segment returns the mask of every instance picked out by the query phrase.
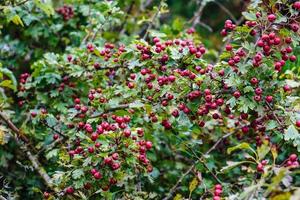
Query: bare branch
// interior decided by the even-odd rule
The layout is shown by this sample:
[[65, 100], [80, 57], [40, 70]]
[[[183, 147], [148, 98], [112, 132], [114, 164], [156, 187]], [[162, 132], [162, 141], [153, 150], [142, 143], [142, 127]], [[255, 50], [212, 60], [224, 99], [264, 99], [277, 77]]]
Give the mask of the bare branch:
[[224, 5], [217, 1], [211, 1], [213, 2], [219, 6], [224, 12], [228, 14], [228, 16], [234, 21], [235, 25], [238, 21], [235, 17]]

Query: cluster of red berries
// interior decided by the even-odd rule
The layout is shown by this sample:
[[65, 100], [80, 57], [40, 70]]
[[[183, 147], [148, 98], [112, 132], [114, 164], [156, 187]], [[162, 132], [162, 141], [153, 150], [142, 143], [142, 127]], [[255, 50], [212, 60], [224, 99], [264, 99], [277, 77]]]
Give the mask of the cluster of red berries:
[[264, 171], [264, 166], [268, 164], [268, 161], [266, 160], [262, 160], [259, 164], [258, 162], [257, 168], [257, 172], [263, 173]]
[[220, 184], [216, 184], [214, 189], [214, 193], [213, 200], [221, 200], [221, 195], [223, 191], [222, 189], [222, 185]]
[[65, 86], [67, 86], [71, 88], [73, 88], [77, 85], [73, 82], [71, 82], [68, 76], [64, 76], [66, 77], [63, 77], [62, 82], [59, 84], [58, 91], [61, 92], [65, 89]]
[[[256, 145], [259, 146], [261, 146], [263, 143], [263, 141], [267, 141], [269, 144], [270, 140], [270, 137], [266, 135], [265, 137], [264, 135], [263, 139], [261, 136], [257, 136], [255, 137], [256, 141]], [[262, 128], [265, 129], [265, 127]]]
[[[20, 85], [19, 87], [19, 91], [23, 92], [27, 90], [26, 89], [24, 85], [29, 77], [30, 77], [30, 74], [28, 73], [24, 73], [20, 75], [19, 80]], [[20, 100], [19, 102], [18, 100], [18, 104], [21, 108], [23, 106], [25, 102], [24, 100]]]
[[188, 34], [194, 34], [196, 32], [195, 28], [192, 27], [190, 28], [185, 32]]
[[64, 20], [68, 20], [74, 17], [74, 12], [73, 7], [68, 5], [65, 5], [56, 9], [56, 12], [63, 16]]
[[299, 166], [298, 158], [296, 154], [291, 154], [288, 159], [286, 163], [286, 165], [287, 167], [298, 168]]
[[[99, 54], [101, 55], [99, 56], [104, 56], [104, 60], [107, 61], [111, 58], [113, 58], [113, 60], [116, 64], [119, 60], [118, 57], [123, 53], [126, 51], [125, 46], [121, 44], [115, 51], [113, 50], [117, 47], [114, 44], [110, 43], [105, 43], [104, 48], [105, 49], [100, 50]], [[87, 49], [89, 50], [87, 51], [93, 52], [95, 47], [91, 48], [92, 44], [88, 44]], [[95, 70], [96, 69], [100, 69], [100, 67], [99, 63], [96, 62], [94, 65]]]
[[233, 22], [230, 20], [226, 20], [225, 22], [224, 29], [222, 29], [221, 34], [223, 36], [227, 36], [228, 32], [233, 31], [236, 27], [235, 23], [234, 25]]
[[20, 75], [19, 81], [21, 84], [25, 84], [27, 79], [30, 75], [29, 73], [24, 73]]

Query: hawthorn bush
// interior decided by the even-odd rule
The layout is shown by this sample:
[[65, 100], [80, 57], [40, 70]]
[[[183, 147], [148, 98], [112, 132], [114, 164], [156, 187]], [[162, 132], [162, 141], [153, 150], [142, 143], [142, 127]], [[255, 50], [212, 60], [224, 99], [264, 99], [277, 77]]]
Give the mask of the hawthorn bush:
[[[0, 193], [3, 199], [159, 199], [300, 199], [299, 155], [300, 149], [300, 105], [299, 20], [300, 2], [283, 0], [263, 1], [259, 0], [245, 1], [246, 8], [240, 21], [226, 20], [220, 34], [225, 44], [219, 54], [205, 47], [195, 28], [200, 23], [202, 9], [212, 1], [201, 2], [190, 23], [182, 24], [177, 20], [174, 26], [167, 28], [159, 23], [160, 17], [167, 12], [167, 4], [162, 0], [152, 10], [142, 2], [128, 1], [86, 1], [54, 6], [50, 2], [30, 1], [4, 4], [3, 28], [13, 24], [25, 27], [18, 31], [24, 40], [16, 42], [10, 38], [10, 28], [3, 30], [3, 58], [1, 72], [0, 136], [2, 159], [1, 165], [2, 187]], [[10, 66], [15, 66], [26, 54], [31, 60], [25, 60], [30, 68], [12, 68], [18, 76], [16, 80]], [[140, 9], [140, 14], [130, 15], [132, 9]], [[10, 51], [14, 44], [20, 51]]]

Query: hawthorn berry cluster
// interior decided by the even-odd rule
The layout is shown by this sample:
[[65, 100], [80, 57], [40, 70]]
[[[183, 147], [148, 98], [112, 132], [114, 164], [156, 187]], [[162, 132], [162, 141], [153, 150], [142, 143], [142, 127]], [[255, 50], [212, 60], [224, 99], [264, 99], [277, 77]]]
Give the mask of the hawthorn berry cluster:
[[291, 154], [288, 159], [286, 163], [287, 168], [288, 167], [297, 168], [299, 167], [298, 156], [295, 154]]
[[223, 191], [222, 189], [222, 185], [220, 184], [216, 184], [214, 189], [214, 193], [213, 200], [221, 200], [221, 195]]
[[74, 17], [74, 11], [72, 6], [68, 5], [63, 5], [63, 6], [56, 9], [56, 12], [61, 15], [62, 15], [62, 16], [66, 21]]

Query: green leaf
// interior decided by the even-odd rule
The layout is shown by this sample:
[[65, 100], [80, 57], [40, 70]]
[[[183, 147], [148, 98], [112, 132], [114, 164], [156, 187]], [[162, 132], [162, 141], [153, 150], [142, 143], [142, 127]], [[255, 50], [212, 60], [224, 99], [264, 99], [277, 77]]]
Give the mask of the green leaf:
[[263, 184], [263, 180], [264, 180], [263, 178], [260, 182], [254, 185], [252, 185], [243, 189], [243, 191], [239, 196], [237, 199], [241, 200], [248, 199], [249, 199], [249, 198], [253, 192], [254, 191], [261, 187]]
[[267, 154], [268, 154], [271, 149], [269, 148], [271, 147], [265, 144], [263, 144], [257, 148], [257, 151], [259, 160], [263, 160]]
[[288, 128], [288, 129], [285, 130], [284, 139], [287, 140], [293, 140], [299, 137], [300, 137], [298, 131], [295, 127], [294, 125], [290, 125]]
[[184, 27], [183, 20], [179, 18], [176, 18], [173, 22], [172, 24], [172, 28], [177, 31], [179, 32], [182, 31]]
[[46, 157], [49, 161], [50, 158], [57, 157], [59, 150], [60, 149], [54, 149], [50, 151], [46, 154]]
[[129, 108], [139, 108], [144, 107], [144, 104], [143, 103], [139, 101], [135, 101], [135, 102], [129, 104]]
[[292, 141], [294, 146], [297, 147], [298, 152], [300, 152], [300, 135], [298, 131], [295, 127], [294, 125], [290, 125], [285, 131], [284, 138], [286, 141]]
[[242, 15], [248, 20], [252, 21], [256, 20], [256, 16], [252, 11], [251, 13], [247, 12], [242, 12]]
[[276, 121], [272, 120], [271, 120], [267, 123], [266, 128], [266, 130], [271, 130], [277, 127], [277, 125]]
[[83, 165], [83, 167], [89, 166], [92, 162], [92, 157], [89, 157], [85, 159]]
[[82, 175], [83, 177], [84, 173], [83, 169], [77, 169], [73, 171], [72, 174], [72, 178], [75, 179], [79, 179]]
[[53, 8], [51, 4], [49, 3], [44, 3], [40, 0], [34, 0], [34, 4], [40, 9], [48, 15], [48, 16], [53, 15], [55, 14], [53, 13], [55, 13]]
[[250, 161], [246, 161], [236, 162], [228, 161], [227, 164], [228, 165], [224, 167], [219, 171], [222, 173], [226, 172], [242, 164], [247, 163], [251, 163]]
[[55, 117], [50, 115], [50, 116], [46, 118], [46, 123], [51, 127], [55, 127], [53, 126], [57, 125], [58, 122], [56, 118]]

